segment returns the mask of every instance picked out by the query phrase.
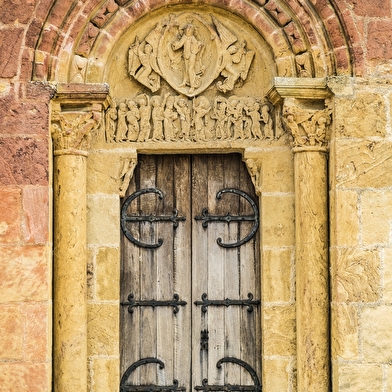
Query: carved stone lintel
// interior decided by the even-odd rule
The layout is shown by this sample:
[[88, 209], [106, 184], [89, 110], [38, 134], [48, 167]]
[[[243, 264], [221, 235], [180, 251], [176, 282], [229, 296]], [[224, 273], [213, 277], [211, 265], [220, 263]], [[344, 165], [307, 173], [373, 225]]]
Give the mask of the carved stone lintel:
[[[171, 95], [167, 92], [164, 96], [156, 95], [150, 96], [143, 93], [132, 99], [122, 99], [117, 101], [113, 98], [107, 99], [110, 103], [105, 112], [105, 125], [106, 141], [110, 143], [137, 142], [171, 142], [176, 141], [191, 142], [250, 140], [273, 140], [282, 136], [274, 108], [269, 101], [263, 98], [233, 95], [227, 98], [221, 95], [210, 100], [205, 96], [201, 95], [191, 100], [182, 95]], [[280, 130], [277, 136], [275, 125]]]
[[331, 123], [332, 108], [331, 108], [329, 99], [325, 100], [325, 104], [326, 108], [322, 110], [305, 110], [299, 106], [295, 99], [291, 98], [287, 98], [284, 102], [283, 109], [283, 121], [288, 131], [292, 134], [294, 141], [294, 147], [306, 147], [304, 146], [325, 148], [328, 144], [329, 138], [329, 127]]

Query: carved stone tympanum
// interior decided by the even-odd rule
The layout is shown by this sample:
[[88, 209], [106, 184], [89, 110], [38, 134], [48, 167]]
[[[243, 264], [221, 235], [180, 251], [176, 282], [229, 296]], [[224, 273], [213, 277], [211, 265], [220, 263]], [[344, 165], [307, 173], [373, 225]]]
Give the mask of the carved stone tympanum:
[[[207, 17], [194, 13], [181, 13], [179, 14], [171, 14], [159, 21], [155, 27], [142, 40], [137, 36], [129, 49], [128, 56], [128, 70], [129, 76], [134, 78], [154, 93], [161, 88], [161, 77], [176, 91], [189, 97], [195, 96], [201, 93], [216, 81], [216, 86], [218, 90], [224, 93], [232, 90], [237, 82], [246, 80], [254, 55], [253, 51], [247, 49], [246, 40], [241, 40], [220, 21], [214, 16]], [[220, 76], [222, 80], [215, 81]]]

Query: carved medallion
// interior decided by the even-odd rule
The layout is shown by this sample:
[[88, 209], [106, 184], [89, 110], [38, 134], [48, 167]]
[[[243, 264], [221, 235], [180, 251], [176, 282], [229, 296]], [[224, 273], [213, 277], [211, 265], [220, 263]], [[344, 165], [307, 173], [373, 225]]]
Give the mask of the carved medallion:
[[217, 89], [223, 93], [233, 90], [236, 84], [245, 81], [254, 57], [254, 51], [248, 50], [246, 40], [239, 40], [235, 34], [214, 16], [202, 16], [196, 13], [188, 13], [171, 14], [159, 21], [142, 41], [137, 35], [128, 52], [128, 74], [153, 92], [157, 92], [161, 86], [161, 78], [165, 80], [175, 91], [189, 97], [197, 96], [214, 83]]

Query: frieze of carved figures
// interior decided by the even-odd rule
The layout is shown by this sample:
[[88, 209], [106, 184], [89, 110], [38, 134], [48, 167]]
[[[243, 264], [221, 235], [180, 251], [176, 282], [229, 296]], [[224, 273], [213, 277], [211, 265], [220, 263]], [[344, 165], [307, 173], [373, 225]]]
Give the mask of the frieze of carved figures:
[[101, 115], [99, 112], [93, 111], [89, 111], [74, 115], [70, 118], [70, 114], [66, 114], [58, 112], [53, 113], [52, 117], [51, 132], [55, 151], [64, 150], [74, 151], [77, 150], [87, 151], [89, 149], [92, 132], [97, 129], [100, 123]]
[[328, 99], [325, 100], [325, 109], [321, 110], [306, 110], [297, 105], [294, 99], [286, 99], [283, 109], [283, 122], [287, 129], [293, 136], [295, 147], [314, 146], [324, 147], [328, 145], [329, 129], [332, 119], [332, 112], [331, 101]]
[[233, 90], [235, 85], [245, 81], [254, 57], [254, 51], [248, 50], [246, 41], [238, 39], [225, 25], [212, 15], [208, 18], [195, 13], [181, 13], [179, 14], [171, 14], [166, 18], [162, 19], [142, 40], [137, 35], [128, 52], [128, 74], [154, 93], [160, 90], [162, 78], [177, 92], [190, 97], [197, 96], [215, 82], [216, 88], [223, 93]]
[[226, 98], [222, 96], [218, 96], [212, 101], [203, 95], [190, 99], [186, 96], [165, 94], [164, 96], [141, 94], [132, 99], [123, 99], [118, 102], [110, 97], [110, 106], [106, 109], [105, 118], [106, 141], [111, 142], [182, 141], [193, 142], [217, 140], [275, 139], [273, 106], [266, 100], [250, 97], [233, 96]]

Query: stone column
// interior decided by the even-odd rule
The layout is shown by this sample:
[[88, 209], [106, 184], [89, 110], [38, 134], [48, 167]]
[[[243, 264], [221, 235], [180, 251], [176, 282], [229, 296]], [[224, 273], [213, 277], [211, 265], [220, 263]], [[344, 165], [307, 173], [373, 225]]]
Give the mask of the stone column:
[[54, 391], [59, 392], [87, 391], [87, 298], [86, 294], [87, 276], [86, 229], [86, 164], [90, 139], [100, 122], [102, 105], [107, 93], [107, 86], [59, 85], [52, 106], [51, 129], [54, 148], [54, 165], [53, 169], [54, 185], [54, 286], [54, 325], [54, 354]]
[[282, 119], [286, 129], [293, 137], [294, 168], [295, 180], [296, 289], [297, 351], [297, 383], [299, 392], [328, 392], [330, 388], [329, 294], [328, 239], [328, 187], [327, 170], [328, 136], [331, 120], [330, 99], [320, 99], [328, 96], [328, 90], [320, 88], [321, 80], [309, 81], [304, 90], [299, 84], [304, 82], [300, 80], [294, 80], [292, 85], [284, 81], [283, 85], [278, 82], [272, 94], [282, 105]]

